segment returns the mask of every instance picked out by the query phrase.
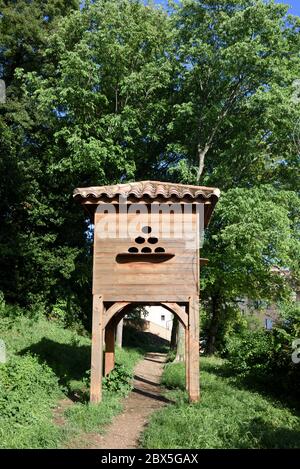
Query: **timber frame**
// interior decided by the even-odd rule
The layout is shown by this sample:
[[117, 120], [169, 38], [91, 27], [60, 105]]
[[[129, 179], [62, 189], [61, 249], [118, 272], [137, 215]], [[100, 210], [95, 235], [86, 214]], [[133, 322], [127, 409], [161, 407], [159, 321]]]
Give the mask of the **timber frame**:
[[[74, 198], [81, 203], [94, 223], [93, 297], [91, 372], [90, 400], [93, 404], [102, 400], [102, 376], [111, 372], [115, 362], [115, 333], [118, 324], [135, 306], [160, 305], [175, 314], [185, 329], [186, 388], [191, 402], [200, 400], [199, 369], [199, 287], [200, 265], [206, 264], [207, 260], [199, 258], [199, 219], [206, 228], [220, 193], [219, 189], [153, 181], [143, 181], [134, 183], [74, 189]], [[187, 239], [178, 235], [176, 226], [188, 217], [183, 211], [183, 215], [175, 210], [163, 211], [173, 205], [182, 209], [184, 205], [190, 205], [190, 235], [196, 243], [187, 248]], [[121, 236], [120, 230], [132, 224], [139, 229], [136, 236], [132, 236], [127, 232]], [[165, 236], [162, 226], [168, 215], [172, 225], [169, 235]], [[117, 230], [110, 236], [107, 232], [107, 226], [117, 219]], [[149, 215], [155, 204], [159, 204], [160, 209], [149, 223]], [[197, 210], [200, 205], [204, 208], [202, 212]], [[121, 203], [126, 206], [126, 210], [121, 207]], [[140, 212], [136, 207], [144, 208]], [[129, 207], [136, 209], [130, 212]]]

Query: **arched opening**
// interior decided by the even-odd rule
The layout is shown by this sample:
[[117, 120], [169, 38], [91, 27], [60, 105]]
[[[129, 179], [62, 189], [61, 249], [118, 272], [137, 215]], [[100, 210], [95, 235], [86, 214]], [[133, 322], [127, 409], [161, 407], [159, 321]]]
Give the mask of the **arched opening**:
[[[105, 344], [104, 367], [104, 374], [105, 376], [111, 372], [115, 365], [115, 344], [116, 330], [119, 322], [135, 308], [142, 306], [149, 306], [147, 303], [116, 302], [107, 309], [104, 316], [103, 327], [105, 331]], [[186, 383], [188, 383], [188, 359], [187, 361], [188, 353], [188, 315], [186, 306], [181, 306], [176, 303], [159, 302], [155, 304], [151, 303], [151, 306], [160, 306], [165, 310], [170, 312], [175, 316], [176, 316], [183, 327], [185, 332], [185, 346], [186, 368]]]
[[[92, 349], [91, 386], [90, 390], [91, 402], [95, 403], [100, 402], [102, 398], [102, 375], [104, 367], [105, 374], [109, 373], [114, 367], [115, 359], [115, 328], [118, 323], [132, 307], [140, 305], [149, 305], [149, 302], [130, 302], [120, 301], [112, 303], [103, 302], [103, 296], [93, 295], [93, 316]], [[183, 326], [185, 331], [185, 358], [186, 380], [186, 388], [191, 402], [198, 401], [200, 396], [199, 371], [199, 301], [198, 296], [189, 297], [189, 301], [184, 303], [168, 302], [151, 302], [150, 305], [159, 305], [170, 311], [176, 315]], [[106, 344], [103, 368], [103, 339], [104, 333]]]

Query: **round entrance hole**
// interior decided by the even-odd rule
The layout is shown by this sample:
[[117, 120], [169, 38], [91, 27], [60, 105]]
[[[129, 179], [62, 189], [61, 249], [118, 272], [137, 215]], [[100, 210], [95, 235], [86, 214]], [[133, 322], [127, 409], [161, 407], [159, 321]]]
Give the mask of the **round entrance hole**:
[[145, 234], [150, 234], [152, 232], [152, 228], [149, 226], [143, 226], [141, 231]]
[[137, 244], [142, 244], [146, 241], [145, 240], [144, 238], [139, 236], [139, 237], [136, 238], [135, 241]]
[[139, 252], [138, 248], [134, 247], [130, 247], [128, 250], [129, 253], [138, 253]]
[[148, 243], [153, 244], [159, 243], [158, 242], [158, 238], [154, 237], [149, 237], [148, 239]]

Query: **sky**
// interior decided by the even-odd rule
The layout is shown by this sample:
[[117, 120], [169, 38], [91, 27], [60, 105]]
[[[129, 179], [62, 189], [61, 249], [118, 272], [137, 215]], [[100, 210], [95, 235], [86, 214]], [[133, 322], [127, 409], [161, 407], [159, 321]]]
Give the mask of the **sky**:
[[298, 0], [283, 0], [279, 1], [276, 0], [277, 3], [284, 3], [290, 5], [290, 13], [294, 14], [295, 15], [299, 15], [300, 17], [300, 1]]
[[[290, 6], [290, 13], [294, 14], [295, 15], [299, 15], [300, 17], [300, 0], [276, 0], [276, 3], [284, 3]], [[167, 0], [153, 0], [156, 2], [154, 3], [165, 5], [167, 4]]]

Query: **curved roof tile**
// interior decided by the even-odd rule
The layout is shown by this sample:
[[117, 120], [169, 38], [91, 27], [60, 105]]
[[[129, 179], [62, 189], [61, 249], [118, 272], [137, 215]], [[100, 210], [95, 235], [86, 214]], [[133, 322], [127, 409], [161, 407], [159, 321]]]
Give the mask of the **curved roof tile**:
[[220, 189], [201, 186], [179, 184], [167, 182], [151, 181], [141, 181], [139, 182], [102, 186], [79, 188], [75, 189], [73, 193], [74, 200], [94, 199], [109, 198], [113, 198], [117, 196], [122, 196], [126, 197], [133, 196], [139, 199], [141, 199], [146, 196], [150, 197], [153, 200], [160, 196], [168, 199], [173, 196], [179, 199], [186, 197], [193, 199], [207, 199], [211, 198], [218, 199], [220, 195]]

